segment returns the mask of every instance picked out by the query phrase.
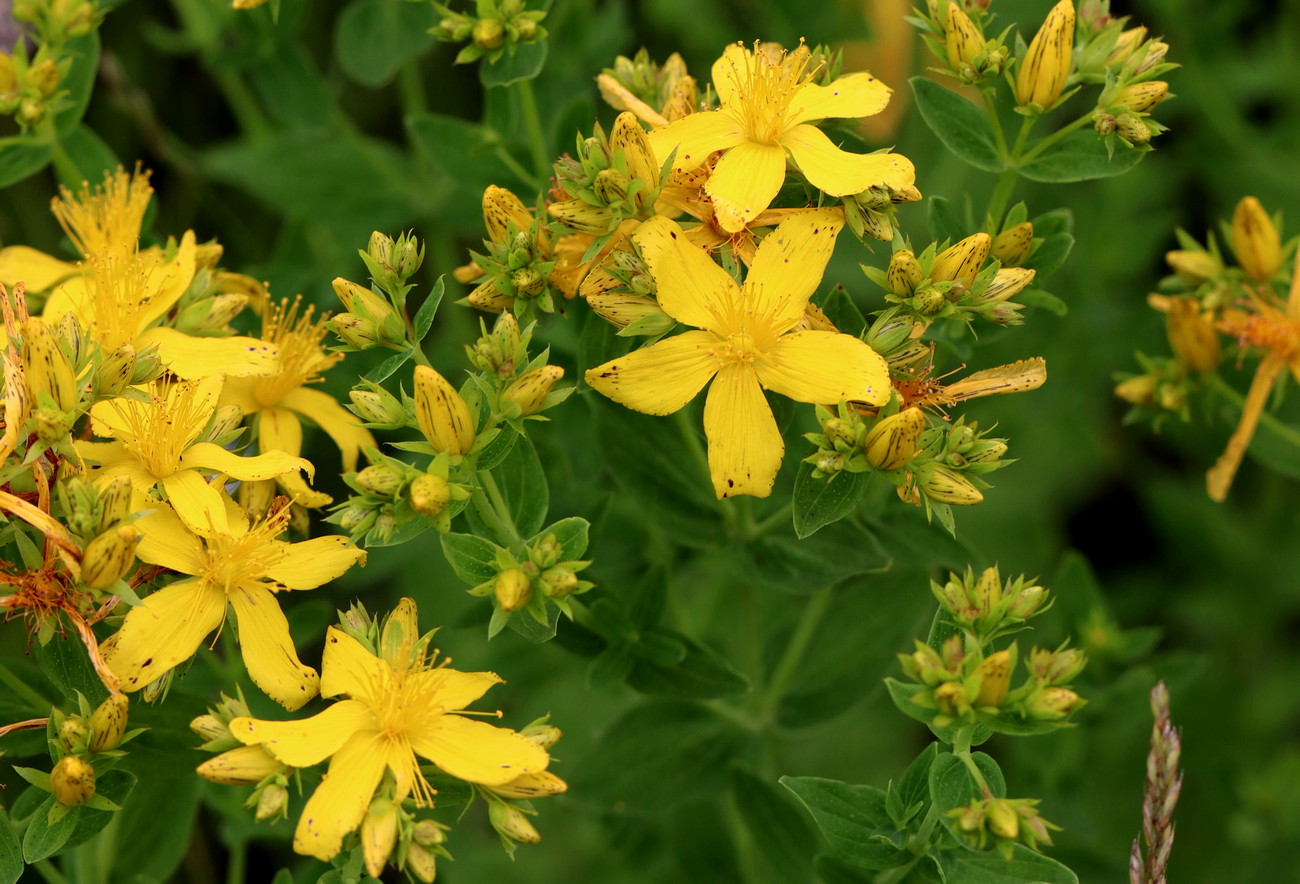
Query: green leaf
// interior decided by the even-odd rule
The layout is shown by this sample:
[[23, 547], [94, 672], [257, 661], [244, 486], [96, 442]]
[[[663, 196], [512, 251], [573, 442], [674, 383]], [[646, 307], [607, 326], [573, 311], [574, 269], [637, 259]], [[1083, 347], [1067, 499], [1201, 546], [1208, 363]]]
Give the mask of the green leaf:
[[752, 739], [738, 722], [703, 705], [679, 700], [655, 700], [635, 707], [618, 719], [580, 761], [570, 786], [588, 800], [608, 808], [621, 807], [625, 813], [645, 814], [660, 820], [685, 801], [712, 793], [724, 786], [731, 761], [747, 750]]
[[1022, 266], [1037, 271], [1036, 279], [1040, 282], [1063, 265], [1072, 250], [1075, 240], [1070, 233], [1062, 231], [1047, 235]]
[[867, 321], [862, 312], [843, 285], [836, 285], [824, 299], [817, 303], [830, 321], [843, 333], [859, 337], [867, 330]]
[[965, 237], [972, 226], [970, 220], [952, 204], [950, 200], [940, 196], [930, 197], [927, 223], [931, 236], [936, 242], [957, 241]]
[[0, 147], [0, 187], [7, 187], [40, 171], [51, 161], [52, 149], [48, 144], [18, 143]]
[[[957, 819], [946, 812], [961, 808], [986, 797], [964, 762], [954, 754], [946, 752], [939, 755], [930, 769], [930, 796], [941, 822], [965, 846], [965, 840], [956, 833]], [[993, 797], [1006, 797], [1005, 781], [998, 765], [988, 754], [976, 752], [971, 754], [975, 765], [983, 776]]]
[[756, 848], [774, 879], [784, 883], [806, 882], [811, 879], [813, 855], [817, 846], [815, 835], [805, 816], [791, 800], [789, 794], [776, 788], [775, 784], [761, 778], [747, 767], [738, 764], [731, 769], [731, 785], [733, 801], [752, 836]]
[[533, 542], [544, 538], [548, 535], [554, 534], [560, 550], [560, 561], [575, 561], [581, 559], [587, 548], [590, 525], [586, 519], [579, 517], [569, 517], [556, 522], [537, 532], [529, 542]]
[[445, 275], [440, 275], [414, 317], [413, 326], [417, 341], [422, 341], [430, 329], [437, 310], [444, 296], [445, 290]]
[[947, 884], [1079, 884], [1076, 874], [1058, 861], [1034, 852], [1019, 844], [1013, 844], [1011, 859], [1006, 859], [996, 852], [940, 851], [936, 857]]
[[538, 644], [545, 643], [555, 637], [560, 613], [554, 604], [543, 607], [545, 622], [540, 622], [526, 610], [515, 611], [507, 623], [511, 629], [529, 641]]
[[1076, 182], [1119, 175], [1132, 169], [1145, 153], [1131, 150], [1116, 151], [1113, 157], [1108, 156], [1104, 142], [1092, 130], [1079, 130], [1066, 135], [1019, 168], [1019, 173], [1030, 180], [1053, 183]]
[[886, 794], [876, 787], [850, 784], [823, 778], [785, 776], [780, 780], [807, 808], [835, 853], [844, 860], [869, 869], [883, 869], [902, 865], [912, 859], [912, 854], [900, 848], [891, 836], [896, 833], [886, 809]]
[[790, 592], [802, 594], [811, 593], [855, 575], [880, 572], [890, 568], [891, 559], [870, 531], [841, 521], [828, 526], [814, 535], [801, 540], [789, 535], [770, 534], [762, 538], [733, 546], [741, 570], [749, 579]]
[[425, 52], [436, 43], [429, 30], [436, 22], [429, 5], [409, 3], [404, 0], [353, 0], [339, 17], [335, 35], [335, 55], [344, 71], [357, 82], [373, 88], [386, 84], [403, 64]]
[[80, 809], [75, 807], [52, 824], [49, 821], [50, 812], [55, 809], [57, 801], [51, 793], [39, 806], [30, 821], [23, 838], [22, 858], [29, 864], [38, 862], [58, 853], [70, 839], [77, 825]]
[[545, 472], [532, 442], [526, 437], [521, 437], [504, 460], [492, 470], [492, 475], [505, 502], [507, 511], [521, 536], [527, 537], [537, 532], [544, 524], [549, 505], [549, 491]]
[[1069, 308], [1065, 301], [1050, 292], [1040, 289], [1027, 289], [1015, 297], [1017, 301], [1027, 306], [1044, 308], [1058, 317], [1067, 315]]
[[93, 30], [87, 35], [68, 41], [67, 51], [73, 62], [59, 84], [60, 90], [68, 90], [65, 99], [71, 103], [55, 115], [55, 127], [59, 140], [67, 139], [80, 124], [90, 100], [99, 66], [100, 44], [98, 32]]
[[24, 868], [23, 856], [18, 835], [14, 828], [10, 819], [3, 806], [0, 806], [0, 884], [15, 884], [23, 874]]
[[859, 473], [839, 472], [825, 478], [815, 479], [812, 475], [814, 468], [810, 463], [802, 462], [796, 477], [792, 502], [794, 530], [798, 538], [804, 539], [826, 525], [833, 523], [853, 512], [865, 491], [869, 478], [866, 472]]
[[999, 172], [1006, 168], [996, 147], [995, 134], [987, 115], [964, 97], [927, 78], [918, 76], [910, 80], [918, 108], [924, 121], [946, 147], [960, 159], [984, 171]]
[[442, 535], [441, 544], [445, 557], [459, 578], [472, 587], [495, 578], [498, 572], [494, 565], [499, 547], [490, 541], [473, 535], [452, 533]]
[[722, 655], [682, 634], [669, 631], [657, 631], [680, 644], [684, 652], [676, 664], [660, 662], [638, 653], [640, 645], [631, 645], [635, 660], [626, 676], [627, 685], [642, 693], [693, 699], [715, 699], [736, 694], [749, 689], [749, 680]]
[[90, 662], [86, 649], [70, 628], [63, 636], [57, 635], [43, 646], [37, 645], [37, 657], [43, 672], [63, 694], [66, 699], [74, 702], [78, 691], [86, 697], [92, 708], [107, 698], [108, 694]]
[[939, 753], [939, 743], [932, 743], [915, 758], [895, 785], [892, 781], [887, 790], [887, 796], [897, 802], [897, 813], [892, 800], [888, 808], [895, 823], [901, 827], [920, 820], [923, 816], [924, 807], [929, 804], [929, 772]]
[[117, 826], [115, 867], [120, 871], [129, 870], [129, 876], [123, 874], [119, 880], [140, 876], [162, 882], [170, 880], [183, 859], [189, 846], [189, 836], [198, 813], [203, 780], [194, 773], [194, 763], [184, 752], [154, 747], [164, 745], [159, 738], [163, 734], [176, 745], [190, 737], [188, 731], [158, 729], [150, 730], [151, 739], [131, 744], [129, 757], [123, 761], [140, 777], [130, 800], [125, 803]]
[[508, 426], [500, 426], [495, 436], [480, 449], [475, 455], [475, 468], [479, 470], [491, 470], [505, 460], [512, 450], [516, 442], [520, 438], [520, 434]]
[[407, 361], [412, 357], [414, 350], [404, 350], [391, 356], [372, 368], [364, 375], [365, 379], [375, 383], [381, 383], [390, 377]]
[[78, 126], [61, 141], [66, 160], [57, 165], [56, 170], [60, 182], [63, 186], [73, 190], [79, 189], [83, 182], [96, 182], [102, 180], [105, 172], [110, 172], [121, 164], [110, 146], [95, 132], [84, 124]]
[[522, 81], [533, 79], [540, 73], [548, 55], [548, 42], [543, 40], [532, 44], [515, 44], [512, 51], [507, 51], [495, 62], [480, 62], [479, 67], [480, 80], [485, 87], [503, 87]]

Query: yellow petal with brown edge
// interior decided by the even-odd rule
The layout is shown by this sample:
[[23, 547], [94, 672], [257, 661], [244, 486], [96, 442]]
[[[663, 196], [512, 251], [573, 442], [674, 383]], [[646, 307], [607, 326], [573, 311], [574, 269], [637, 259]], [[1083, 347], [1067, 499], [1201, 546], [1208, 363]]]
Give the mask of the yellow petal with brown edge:
[[235, 612], [241, 653], [249, 676], [262, 691], [290, 711], [298, 709], [318, 693], [319, 677], [315, 669], [302, 663], [298, 658], [289, 630], [288, 622], [273, 593], [262, 585], [241, 585], [228, 590], [228, 600]]
[[336, 753], [324, 778], [304, 807], [296, 829], [293, 844], [295, 852], [327, 861], [338, 854], [342, 846], [342, 838], [360, 826], [390, 760], [390, 747], [387, 739], [376, 733], [357, 734]]
[[417, 690], [421, 695], [436, 696], [441, 706], [449, 710], [460, 710], [479, 699], [492, 687], [505, 681], [494, 672], [464, 672], [443, 667], [424, 671], [410, 676], [418, 686]]
[[834, 145], [823, 131], [808, 124], [801, 124], [783, 134], [780, 140], [802, 172], [813, 186], [832, 196], [843, 196], [859, 193], [873, 186], [885, 186], [899, 191], [915, 183], [915, 170], [910, 160], [900, 154], [890, 153], [858, 154], [845, 151]]
[[820, 284], [827, 264], [834, 250], [837, 236], [844, 224], [844, 214], [839, 208], [803, 212], [786, 219], [759, 244], [744, 286], [746, 301], [752, 308], [755, 318], [769, 324], [775, 334], [785, 333], [802, 319], [807, 302]]
[[704, 411], [704, 427], [708, 442], [708, 460], [715, 492], [718, 498], [746, 495], [766, 498], [770, 493], [784, 453], [784, 443], [754, 370], [749, 365], [733, 364], [720, 371], [708, 393]]
[[182, 469], [200, 468], [212, 470], [243, 481], [250, 481], [274, 478], [285, 473], [303, 469], [310, 478], [314, 473], [314, 467], [309, 460], [276, 450], [270, 450], [254, 456], [240, 456], [213, 443], [199, 442], [189, 446], [182, 455], [180, 465]]
[[638, 226], [633, 238], [655, 281], [657, 290], [656, 297], [663, 311], [680, 322], [698, 328], [713, 328], [721, 315], [726, 315], [739, 296], [739, 288], [732, 277], [709, 257], [705, 251], [690, 243], [682, 229], [674, 220], [657, 216]]
[[734, 233], [744, 229], [749, 221], [768, 208], [784, 183], [786, 170], [785, 150], [776, 145], [745, 141], [728, 151], [718, 162], [704, 189], [712, 200], [717, 221], [724, 230]]
[[281, 474], [275, 480], [281, 492], [295, 503], [308, 509], [317, 509], [329, 505], [333, 500], [332, 496], [326, 493], [314, 490], [297, 472]]
[[82, 272], [81, 266], [66, 262], [27, 246], [17, 245], [0, 249], [0, 283], [11, 289], [20, 281], [30, 293], [39, 292]]
[[647, 414], [664, 415], [673, 413], [691, 401], [717, 371], [720, 364], [716, 351], [718, 339], [708, 331], [692, 330], [663, 340], [588, 370], [585, 376], [587, 383], [604, 395], [630, 408]]
[[729, 115], [715, 110], [691, 114], [664, 127], [650, 131], [647, 136], [655, 156], [661, 163], [666, 161], [670, 153], [676, 150], [673, 160], [673, 169], [689, 171], [698, 167], [717, 151], [730, 149], [743, 142], [746, 137], [739, 123]]
[[319, 763], [339, 751], [355, 733], [375, 726], [374, 714], [366, 704], [353, 700], [344, 700], [335, 703], [316, 715], [301, 720], [273, 721], [242, 717], [234, 718], [229, 725], [232, 735], [245, 745], [263, 745], [277, 760], [294, 767], [308, 767]]
[[135, 554], [140, 560], [149, 564], [162, 566], [188, 575], [198, 575], [206, 566], [205, 548], [201, 539], [188, 528], [171, 507], [159, 503], [154, 505], [153, 512], [135, 523], [142, 535]]
[[321, 695], [325, 697], [345, 695], [368, 702], [371, 698], [371, 692], [390, 668], [355, 639], [334, 627], [328, 627], [322, 661]]
[[323, 391], [300, 387], [286, 394], [280, 401], [281, 406], [308, 418], [327, 434], [339, 449], [342, 455], [343, 470], [348, 473], [356, 470], [359, 453], [364, 447], [377, 447], [376, 440], [370, 431], [361, 425], [357, 417], [340, 405], [338, 401]]
[[191, 337], [175, 329], [160, 326], [145, 330], [137, 337], [135, 345], [138, 351], [151, 344], [157, 345], [160, 358], [164, 365], [179, 377], [186, 379], [205, 378], [210, 376], [227, 375], [236, 377], [274, 374], [279, 367], [277, 346], [257, 338], [237, 336], [227, 337]]
[[869, 73], [862, 72], [840, 77], [828, 85], [807, 84], [800, 88], [792, 98], [784, 120], [787, 129], [800, 124], [831, 118], [847, 118], [856, 119], [875, 115], [887, 106], [892, 90]]
[[758, 379], [763, 387], [797, 401], [830, 405], [847, 400], [878, 406], [887, 403], [892, 390], [887, 363], [879, 354], [863, 341], [850, 335], [834, 332], [809, 330], [790, 333], [784, 336], [755, 363]]
[[304, 590], [316, 588], [340, 576], [354, 565], [365, 563], [366, 551], [348, 544], [347, 538], [340, 535], [328, 535], [284, 545], [281, 556], [266, 572], [267, 576], [291, 589]]
[[159, 480], [161, 485], [180, 520], [192, 531], [205, 537], [232, 532], [223, 495], [194, 470], [183, 469]]
[[417, 754], [431, 761], [450, 775], [468, 782], [491, 786], [508, 782], [522, 774], [546, 769], [550, 758], [544, 749], [515, 731], [450, 714], [438, 716], [427, 728], [407, 734], [411, 747]]
[[110, 670], [121, 679], [122, 689], [127, 692], [139, 690], [195, 654], [204, 639], [220, 625], [226, 610], [225, 593], [196, 578], [175, 582], [148, 596], [141, 605], [131, 608], [119, 632], [106, 662]]

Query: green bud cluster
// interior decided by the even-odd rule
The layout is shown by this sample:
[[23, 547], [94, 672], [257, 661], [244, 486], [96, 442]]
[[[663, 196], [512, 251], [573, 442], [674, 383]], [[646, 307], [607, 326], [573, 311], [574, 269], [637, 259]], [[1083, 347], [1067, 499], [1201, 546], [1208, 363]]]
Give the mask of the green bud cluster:
[[491, 63], [496, 63], [504, 54], [513, 54], [517, 46], [540, 42], [547, 38], [547, 31], [541, 24], [547, 13], [543, 10], [528, 10], [521, 0], [479, 0], [475, 5], [475, 15], [459, 13], [440, 3], [434, 2], [433, 6], [441, 16], [440, 22], [429, 31], [438, 41], [454, 43], [469, 41], [458, 54], [455, 63], [460, 64], [470, 63], [485, 58]]
[[617, 118], [609, 136], [597, 122], [590, 137], [578, 136], [574, 156], [565, 155], [554, 166], [556, 185], [569, 198], [549, 204], [548, 211], [551, 217], [573, 232], [596, 237], [598, 241], [614, 232], [625, 219], [650, 217], [669, 170], [653, 153], [644, 130], [633, 114], [625, 112]]

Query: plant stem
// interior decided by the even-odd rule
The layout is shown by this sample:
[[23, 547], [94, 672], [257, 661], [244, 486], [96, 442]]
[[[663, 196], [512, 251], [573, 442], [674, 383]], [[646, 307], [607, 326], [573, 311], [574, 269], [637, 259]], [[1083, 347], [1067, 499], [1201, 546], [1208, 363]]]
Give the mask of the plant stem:
[[51, 884], [70, 884], [69, 880], [62, 873], [49, 859], [39, 861], [32, 866], [41, 876], [43, 879]]
[[776, 667], [763, 695], [763, 701], [760, 708], [761, 716], [765, 719], [774, 713], [779, 704], [813, 640], [817, 629], [828, 611], [834, 594], [832, 586], [826, 586], [810, 597], [801, 617]]
[[247, 859], [246, 842], [241, 839], [230, 845], [226, 880], [228, 884], [243, 884], [246, 876], [246, 863]]
[[510, 514], [503, 496], [495, 480], [488, 471], [479, 471], [477, 475], [481, 489], [487, 497], [485, 501], [482, 495], [471, 495], [471, 502], [475, 504], [476, 511], [513, 551], [522, 548], [523, 540]]
[[0, 681], [10, 688], [15, 694], [25, 700], [37, 711], [44, 711], [53, 707], [52, 703], [19, 679], [2, 663], [0, 663]]
[[[1300, 449], [1300, 432], [1285, 424], [1272, 414], [1266, 411], [1260, 411], [1259, 422], [1267, 427], [1274, 433], [1289, 443]], [[1246, 397], [1226, 382], [1222, 377], [1216, 373], [1209, 376], [1214, 389], [1227, 397], [1240, 408], [1244, 408]]]
[[953, 754], [960, 759], [967, 768], [973, 779], [985, 795], [992, 795], [987, 782], [971, 754], [971, 743], [975, 726], [969, 725], [960, 729], [954, 736], [952, 747]]
[[427, 111], [427, 98], [421, 76], [418, 60], [412, 60], [401, 66], [399, 71], [397, 84], [404, 116]]
[[1065, 136], [1091, 121], [1091, 114], [1085, 114], [1053, 133], [1043, 138], [1022, 155], [1018, 157], [1018, 162], [1022, 165], [1036, 157], [1049, 147]]
[[534, 162], [537, 178], [545, 182], [549, 176], [550, 162], [543, 130], [531, 81], [523, 80], [518, 83], [518, 93], [526, 131]]
[[1018, 172], [1013, 167], [1002, 172], [998, 179], [988, 207], [987, 214], [989, 225], [988, 233], [992, 236], [996, 236], [1001, 226], [1002, 219], [1018, 178]]
[[995, 91], [994, 87], [990, 86], [979, 90], [994, 133], [997, 151], [1005, 163], [1010, 161], [1002, 125], [997, 113], [994, 98]]

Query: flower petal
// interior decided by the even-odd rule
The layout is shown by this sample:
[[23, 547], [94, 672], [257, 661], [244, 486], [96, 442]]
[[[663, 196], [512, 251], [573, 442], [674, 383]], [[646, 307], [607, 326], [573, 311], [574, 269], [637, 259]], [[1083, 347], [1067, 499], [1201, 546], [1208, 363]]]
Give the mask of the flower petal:
[[664, 127], [650, 131], [647, 136], [657, 161], [662, 164], [676, 148], [673, 166], [674, 170], [691, 170], [697, 168], [715, 152], [732, 148], [744, 141], [744, 135], [738, 122], [729, 115], [718, 111], [708, 111], [691, 114]]
[[[28, 292], [35, 293], [49, 288], [57, 283], [83, 271], [77, 264], [66, 262], [27, 246], [16, 245], [0, 249], [0, 282], [10, 289], [18, 282], [22, 282]], [[58, 316], [67, 311], [66, 307], [51, 317], [57, 321]]]
[[[178, 245], [174, 258], [164, 261], [161, 249], [154, 249], [138, 252], [132, 272], [142, 276], [142, 283], [138, 291], [148, 295], [140, 301], [137, 329], [142, 330], [151, 323], [165, 315], [176, 303], [188, 288], [195, 274], [197, 250], [196, 238], [193, 231], [186, 231]], [[200, 340], [186, 336], [190, 340]]]
[[359, 731], [375, 728], [374, 715], [366, 704], [353, 700], [343, 700], [335, 703], [316, 715], [300, 720], [274, 721], [240, 717], [233, 719], [229, 725], [232, 735], [246, 745], [263, 745], [272, 755], [283, 763], [295, 767], [308, 767], [319, 763], [340, 750], [343, 745]]
[[777, 145], [745, 141], [730, 149], [718, 162], [705, 187], [705, 191], [712, 198], [717, 221], [725, 231], [733, 233], [744, 229], [749, 221], [769, 207], [785, 180], [786, 162], [785, 151]]
[[812, 185], [830, 196], [843, 196], [859, 193], [873, 186], [881, 185], [897, 190], [913, 186], [916, 172], [911, 161], [902, 155], [891, 153], [858, 154], [846, 152], [833, 144], [825, 133], [811, 125], [801, 124], [781, 135], [781, 142]]
[[172, 508], [161, 504], [156, 506], [154, 512], [135, 523], [143, 534], [135, 554], [147, 564], [159, 565], [189, 575], [196, 575], [202, 571], [205, 565], [204, 546], [200, 538], [188, 529]]
[[283, 545], [283, 553], [275, 565], [266, 570], [267, 576], [294, 590], [314, 589], [341, 575], [355, 564], [364, 564], [366, 557], [365, 550], [349, 545], [347, 538], [340, 535], [329, 535]]
[[255, 338], [239, 336], [223, 337], [193, 337], [168, 327], [159, 326], [143, 331], [137, 338], [135, 344], [137, 351], [151, 344], [157, 345], [160, 357], [164, 365], [179, 377], [186, 379], [202, 378], [219, 375], [242, 376], [274, 374], [278, 369], [278, 349], [274, 344]]
[[386, 739], [377, 733], [358, 736], [344, 745], [331, 761], [328, 772], [305, 806], [296, 828], [293, 845], [295, 852], [325, 860], [333, 858], [341, 849], [343, 837], [360, 826], [389, 762], [389, 747]]
[[482, 697], [491, 687], [505, 681], [494, 672], [466, 672], [440, 667], [411, 675], [418, 687], [417, 691], [422, 694], [426, 692], [436, 695], [443, 708], [450, 711], [460, 710]]
[[588, 384], [604, 395], [632, 409], [650, 414], [665, 415], [679, 410], [699, 392], [719, 368], [720, 362], [716, 354], [717, 340], [710, 332], [693, 330], [663, 340], [588, 370], [585, 376]]
[[690, 243], [678, 223], [661, 216], [656, 216], [639, 226], [633, 237], [655, 281], [659, 305], [668, 315], [682, 323], [699, 328], [712, 328], [731, 303], [738, 299], [739, 289], [733, 278], [709, 257], [706, 252]]
[[748, 365], [734, 364], [721, 369], [710, 389], [704, 409], [704, 427], [708, 442], [708, 458], [716, 496], [722, 498], [745, 494], [766, 498], [770, 493], [784, 453], [784, 443], [755, 373]]
[[369, 700], [374, 686], [379, 683], [387, 666], [355, 639], [335, 627], [328, 628], [322, 662], [321, 696], [332, 697], [344, 694], [363, 701]]
[[180, 463], [182, 469], [201, 468], [211, 470], [244, 481], [252, 481], [274, 478], [285, 473], [302, 470], [312, 476], [315, 467], [307, 460], [281, 451], [272, 450], [253, 456], [240, 456], [213, 443], [199, 442], [188, 447], [182, 456]]
[[409, 734], [411, 746], [417, 754], [433, 762], [448, 774], [468, 782], [492, 786], [503, 784], [523, 774], [544, 770], [550, 761], [545, 749], [514, 731], [455, 715], [441, 715], [425, 731]]
[[830, 118], [861, 118], [877, 114], [887, 106], [892, 90], [869, 73], [861, 72], [841, 77], [826, 86], [810, 83], [805, 85], [792, 97], [785, 119], [786, 129], [800, 124]]
[[726, 45], [722, 56], [711, 65], [711, 82], [718, 95], [721, 105], [731, 104], [743, 97], [743, 89], [746, 82], [750, 77], [750, 71], [754, 64], [751, 51], [739, 42]]
[[328, 435], [340, 449], [343, 459], [343, 471], [348, 472], [355, 471], [359, 453], [364, 447], [378, 447], [370, 431], [361, 425], [357, 417], [341, 406], [337, 400], [322, 391], [300, 387], [286, 394], [281, 401], [282, 406], [310, 419]]
[[220, 491], [208, 483], [194, 470], [183, 469], [159, 480], [177, 515], [191, 531], [205, 537], [215, 534], [230, 534], [231, 530], [226, 504]]
[[263, 452], [278, 451], [297, 457], [301, 454], [303, 437], [301, 424], [296, 414], [286, 408], [268, 407], [257, 412], [257, 436], [259, 450]]
[[220, 625], [226, 609], [225, 594], [195, 577], [174, 583], [148, 596], [141, 605], [131, 609], [117, 634], [106, 662], [110, 670], [121, 679], [123, 690], [129, 692], [141, 689], [174, 667], [193, 656], [206, 636]]
[[887, 363], [875, 350], [858, 338], [842, 333], [808, 330], [785, 335], [755, 363], [758, 379], [763, 387], [797, 401], [831, 405], [846, 399], [878, 407], [888, 401], [892, 390]]
[[745, 301], [756, 315], [765, 317], [777, 334], [784, 333], [800, 321], [804, 314], [806, 304], [821, 282], [825, 268], [833, 252], [837, 236], [844, 224], [844, 214], [838, 207], [802, 212], [786, 219], [760, 242], [744, 286]]
[[317, 671], [299, 661], [290, 633], [288, 622], [273, 593], [265, 587], [245, 584], [228, 591], [229, 601], [236, 614], [239, 642], [246, 668], [254, 683], [273, 699], [291, 711], [299, 708], [318, 694], [319, 680]]

